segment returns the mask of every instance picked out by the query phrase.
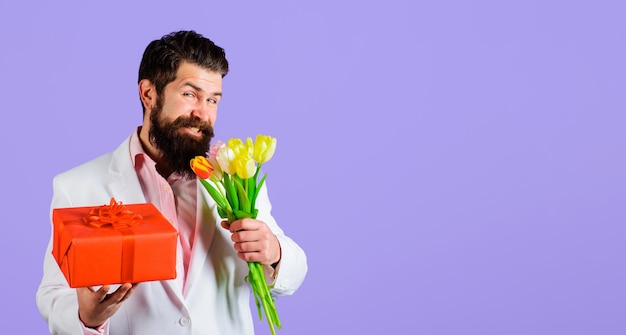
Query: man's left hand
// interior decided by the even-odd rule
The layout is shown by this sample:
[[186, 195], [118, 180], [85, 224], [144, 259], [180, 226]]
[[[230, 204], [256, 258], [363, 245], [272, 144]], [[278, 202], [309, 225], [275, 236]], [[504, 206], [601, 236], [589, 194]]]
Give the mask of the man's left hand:
[[241, 259], [247, 262], [257, 262], [266, 265], [271, 265], [280, 261], [281, 255], [281, 251], [279, 242], [277, 238], [265, 223], [261, 221], [253, 219], [245, 218], [233, 222], [229, 225], [226, 220], [221, 222], [222, 227], [232, 232], [231, 239], [234, 243], [234, 247]]

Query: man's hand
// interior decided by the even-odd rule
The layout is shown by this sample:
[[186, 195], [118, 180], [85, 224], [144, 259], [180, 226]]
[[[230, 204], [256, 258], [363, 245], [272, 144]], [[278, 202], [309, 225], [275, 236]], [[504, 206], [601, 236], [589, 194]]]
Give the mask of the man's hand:
[[129, 298], [136, 287], [137, 284], [124, 283], [115, 292], [108, 294], [110, 286], [105, 285], [96, 290], [89, 288], [77, 288], [77, 293], [79, 308], [79, 317], [85, 326], [91, 328], [97, 328], [106, 322], [119, 308], [122, 302]]
[[241, 259], [247, 262], [257, 262], [264, 265], [271, 265], [280, 261], [281, 255], [281, 251], [279, 242], [277, 238], [265, 223], [261, 221], [246, 218], [234, 221], [229, 225], [226, 220], [221, 222], [222, 227], [232, 232], [231, 239], [234, 243], [234, 247]]

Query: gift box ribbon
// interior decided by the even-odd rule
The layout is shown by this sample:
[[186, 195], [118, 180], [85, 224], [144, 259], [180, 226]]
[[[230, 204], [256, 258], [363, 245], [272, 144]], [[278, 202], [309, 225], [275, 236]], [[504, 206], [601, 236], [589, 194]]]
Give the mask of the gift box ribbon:
[[120, 230], [127, 228], [130, 228], [138, 224], [143, 220], [142, 216], [126, 209], [121, 202], [116, 202], [114, 198], [111, 198], [109, 205], [100, 206], [92, 209], [88, 215], [83, 219], [86, 224], [99, 228], [107, 226], [111, 226], [115, 229]]
[[122, 202], [118, 202], [112, 197], [108, 206], [104, 205], [99, 207], [93, 208], [90, 212], [83, 220], [86, 224], [98, 228], [111, 227], [122, 234], [122, 246], [121, 279], [122, 283], [132, 281], [133, 277], [133, 262], [125, 261], [127, 259], [133, 259], [135, 247], [135, 241], [133, 235], [132, 227], [137, 225], [143, 221], [142, 216], [126, 209]]

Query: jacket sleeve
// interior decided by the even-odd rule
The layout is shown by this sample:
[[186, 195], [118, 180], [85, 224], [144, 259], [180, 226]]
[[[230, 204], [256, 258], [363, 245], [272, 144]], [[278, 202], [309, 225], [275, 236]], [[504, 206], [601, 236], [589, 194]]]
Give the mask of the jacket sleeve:
[[[50, 238], [44, 257], [43, 270], [43, 275], [36, 296], [36, 302], [42, 316], [49, 325], [49, 330], [52, 335], [79, 334], [83, 334], [83, 328], [79, 319], [78, 312], [78, 303], [75, 289], [70, 288], [63, 274], [59, 268], [52, 254], [52, 248], [53, 238], [51, 223], [50, 227], [51, 231]], [[58, 207], [65, 207], [69, 206], [69, 199], [63, 191], [55, 177], [53, 184], [53, 198], [50, 211], [52, 215], [52, 209]]]
[[259, 211], [257, 219], [266, 223], [277, 237], [279, 241], [281, 249], [281, 259], [277, 270], [276, 277], [271, 292], [277, 295], [292, 295], [302, 284], [308, 270], [307, 259], [306, 255], [302, 248], [294, 241], [284, 234], [283, 230], [279, 227], [276, 221], [271, 214], [271, 203], [268, 196], [267, 186], [260, 188], [256, 202], [256, 206]]

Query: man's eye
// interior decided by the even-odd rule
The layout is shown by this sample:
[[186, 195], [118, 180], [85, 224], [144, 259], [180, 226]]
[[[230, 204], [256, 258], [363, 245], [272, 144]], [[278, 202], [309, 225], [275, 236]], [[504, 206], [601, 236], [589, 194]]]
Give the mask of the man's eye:
[[217, 103], [217, 99], [211, 98], [207, 99], [208, 102], [212, 104], [216, 104]]
[[187, 92], [182, 94], [185, 96], [188, 97], [192, 97], [196, 96], [194, 94], [190, 92]]

